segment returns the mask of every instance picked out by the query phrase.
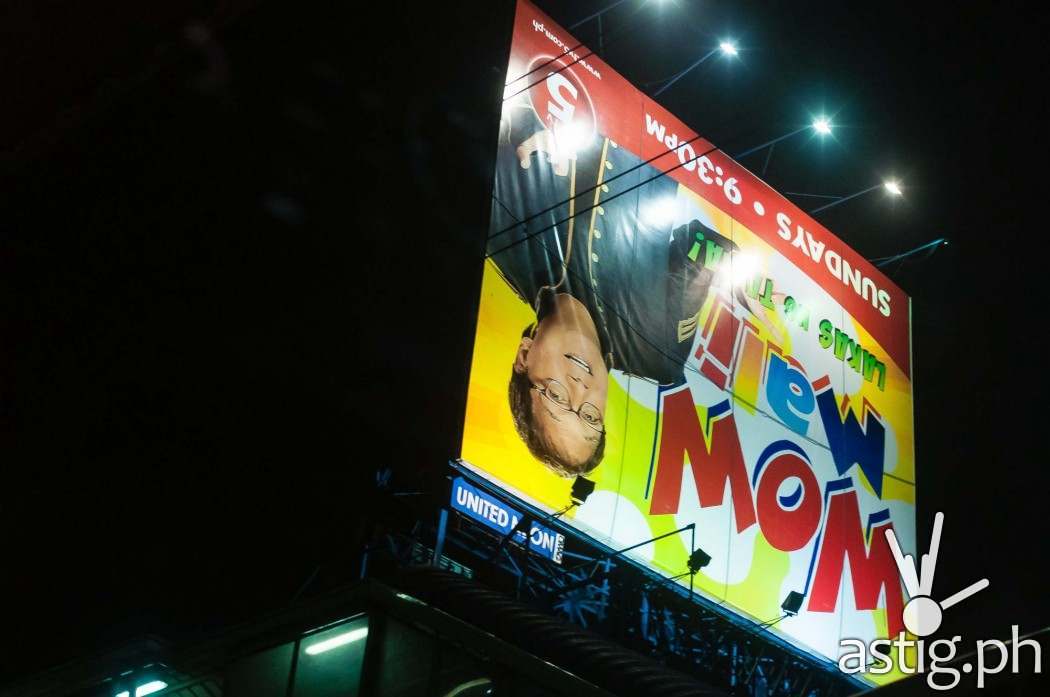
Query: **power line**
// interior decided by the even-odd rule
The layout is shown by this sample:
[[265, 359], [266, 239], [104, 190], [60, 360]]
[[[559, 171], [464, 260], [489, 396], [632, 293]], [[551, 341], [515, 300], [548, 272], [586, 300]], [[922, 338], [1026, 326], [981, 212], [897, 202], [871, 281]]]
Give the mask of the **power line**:
[[[523, 74], [516, 78], [505, 83], [505, 88], [513, 84], [552, 63], [570, 54], [583, 47], [588, 41], [579, 40], [577, 44], [569, 48], [566, 48], [562, 54], [542, 63], [531, 70]], [[572, 32], [579, 26], [589, 20], [603, 13], [596, 13], [568, 27], [568, 32]], [[595, 39], [599, 41], [603, 41], [600, 27], [599, 34]], [[631, 18], [643, 8], [640, 6], [632, 13]], [[601, 12], [607, 11], [612, 8], [607, 8]]]
[[[630, 322], [626, 317], [619, 312], [616, 303], [611, 303], [593, 288], [592, 292], [612, 314], [619, 318], [622, 323], [653, 349], [674, 365], [681, 367], [683, 371], [687, 371], [703, 377], [698, 368], [689, 364], [688, 360], [669, 354]], [[719, 148], [713, 147], [691, 159], [681, 162], [670, 169], [662, 171], [650, 178], [604, 199], [604, 203], [619, 197], [643, 186], [681, 167], [690, 162], [705, 156]], [[494, 252], [486, 253], [484, 258], [489, 259], [523, 242], [529, 241], [549, 230], [567, 222], [569, 218], [565, 218], [545, 226], [510, 244], [505, 246]], [[736, 402], [740, 402], [753, 409], [764, 417], [783, 425], [783, 422], [767, 412], [758, 405], [739, 395], [731, 387], [725, 390], [730, 397]], [[830, 445], [821, 442], [806, 434], [796, 433], [796, 436], [818, 447], [828, 450]], [[582, 278], [579, 273], [566, 266], [564, 271], [582, 285], [586, 285], [586, 279]], [[536, 240], [546, 251], [550, 255], [554, 253], [542, 238], [541, 238]], [[585, 213], [601, 204], [596, 204], [575, 213], [572, 218]], [[497, 272], [506, 283], [512, 287], [508, 280], [493, 260]], [[552, 208], [546, 209], [548, 211], [566, 203], [568, 199]], [[905, 483], [915, 484], [901, 478], [893, 477]], [[536, 215], [526, 218], [524, 222], [533, 219]], [[541, 211], [538, 215], [542, 215], [545, 211]], [[591, 192], [597, 187], [591, 187]], [[638, 169], [639, 165], [631, 169]], [[559, 249], [558, 258], [561, 258]], [[919, 250], [913, 250], [910, 254]], [[887, 474], [883, 476], [893, 476]]]
[[[655, 175], [606, 198], [603, 200], [606, 202], [616, 199], [666, 175], [717, 150], [717, 147], [713, 146], [712, 147], [693, 157], [685, 160], [680, 159], [680, 163], [667, 170], [660, 171]], [[565, 218], [526, 235], [521, 239], [511, 243], [493, 252], [490, 252], [485, 255], [488, 258], [501, 253], [550, 229], [567, 222], [570, 218]], [[527, 218], [523, 221], [507, 229], [513, 229], [519, 225], [523, 224], [536, 217], [564, 205], [565, 201]], [[592, 205], [577, 212], [578, 215], [588, 212], [598, 207], [598, 203]], [[636, 169], [652, 160], [643, 163], [631, 169]], [[663, 153], [657, 157], [666, 155], [674, 151], [668, 151], [668, 153]], [[598, 186], [591, 187], [590, 191], [594, 191]], [[506, 229], [495, 234], [501, 234], [507, 231]], [[577, 197], [582, 194], [577, 194]], [[692, 140], [700, 137], [698, 136]]]
[[[616, 303], [611, 303], [597, 291], [591, 290], [607, 310], [620, 319], [623, 324], [659, 354], [683, 370], [699, 376], [705, 380], [709, 380], [697, 368], [688, 362], [688, 357], [684, 360], [667, 352], [660, 346], [655, 343], [644, 333], [636, 327], [622, 314], [618, 311]], [[724, 390], [734, 401], [740, 403], [753, 410], [758, 414], [785, 427], [783, 422], [765, 410], [758, 404], [749, 400], [736, 392], [732, 386]], [[795, 432], [795, 436], [817, 447], [830, 451], [830, 446], [817, 440], [808, 434]], [[575, 271], [567, 267], [565, 272], [578, 282], [582, 284], [586, 281]], [[513, 286], [493, 260], [493, 265], [497, 273], [503, 281], [513, 288]], [[890, 473], [884, 473], [884, 477], [889, 477], [914, 486], [914, 482], [895, 476]], [[543, 239], [536, 240], [548, 254], [554, 254]], [[643, 379], [645, 376], [635, 376]]]
[[[490, 240], [533, 220], [538, 217], [569, 203], [570, 199], [566, 199], [547, 208], [530, 215], [514, 224], [497, 232], [490, 234], [488, 238]], [[631, 167], [601, 183], [606, 185], [645, 166], [676, 151], [669, 150], [658, 154]], [[688, 140], [682, 142], [674, 149], [677, 150], [702, 138], [699, 134]], [[597, 184], [578, 193], [576, 197], [588, 194], [599, 188]], [[698, 159], [718, 148], [711, 149], [693, 159]]]
[[684, 69], [673, 76], [659, 89], [654, 93], [654, 97], [658, 96], [675, 84], [676, 82], [716, 53], [720, 49], [716, 47], [703, 55], [702, 57]]
[[944, 238], [938, 238], [936, 239], [900, 254], [884, 257], [875, 258], [870, 260], [875, 266], [882, 267], [896, 261], [901, 262], [922, 251], [929, 250], [924, 259], [932, 255], [939, 246], [948, 246], [948, 240]]
[[[589, 50], [586, 54], [579, 56], [569, 63], [552, 72], [547, 76], [533, 82], [509, 96], [505, 96], [503, 100], [505, 102], [527, 91], [533, 87], [547, 80], [550, 76], [561, 72], [591, 56], [596, 55], [596, 50]], [[623, 37], [630, 35], [627, 30], [634, 30], [638, 28], [633, 25], [628, 25], [621, 28], [621, 30], [615, 33], [614, 37], [604, 41], [604, 48], [607, 49], [609, 45], [614, 43]], [[565, 52], [560, 56], [544, 63], [545, 66], [572, 52], [571, 50]], [[526, 77], [544, 66], [538, 66], [521, 77]], [[633, 13], [636, 15], [640, 8]], [[577, 47], [583, 46], [581, 42]], [[515, 82], [523, 78], [518, 78]], [[514, 82], [505, 85], [508, 86]]]
[[[679, 143], [675, 149], [660, 153], [633, 166], [601, 182], [607, 185], [614, 181], [631, 173], [652, 162], [699, 140], [703, 138], [700, 134]], [[495, 238], [531, 221], [568, 203], [570, 199], [565, 199], [549, 207], [527, 216], [516, 223], [489, 235], [488, 240], [490, 241]], [[598, 184], [578, 192], [577, 197], [591, 193], [598, 188]], [[697, 160], [712, 151], [708, 151], [694, 157], [693, 160]], [[757, 129], [753, 128], [749, 133], [754, 133]], [[690, 160], [682, 164], [688, 164]]]
[[504, 87], [509, 87], [513, 84], [527, 77], [533, 73], [570, 54], [584, 46], [584, 42], [581, 41], [574, 46], [566, 49], [563, 53], [548, 60], [540, 64], [531, 70], [512, 80], [505, 83]]

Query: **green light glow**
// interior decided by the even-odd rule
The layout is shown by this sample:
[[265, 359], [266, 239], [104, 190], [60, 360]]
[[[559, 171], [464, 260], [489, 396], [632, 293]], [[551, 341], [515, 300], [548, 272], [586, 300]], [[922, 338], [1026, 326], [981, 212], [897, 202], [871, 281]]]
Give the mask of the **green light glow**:
[[362, 639], [366, 637], [368, 632], [367, 628], [358, 628], [335, 636], [306, 648], [305, 651], [308, 655], [317, 655], [328, 651]]
[[[168, 687], [167, 683], [161, 680], [154, 680], [135, 687], [135, 697], [144, 697], [160, 691]], [[131, 697], [130, 692], [126, 690], [115, 695], [115, 697]]]

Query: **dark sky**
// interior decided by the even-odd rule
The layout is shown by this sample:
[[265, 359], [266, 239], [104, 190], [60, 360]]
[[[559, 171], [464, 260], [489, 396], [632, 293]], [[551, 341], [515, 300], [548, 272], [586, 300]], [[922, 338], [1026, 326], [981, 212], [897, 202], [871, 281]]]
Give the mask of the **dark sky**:
[[[0, 592], [9, 636], [21, 637], [0, 667], [8, 678], [147, 631], [183, 638], [288, 602], [318, 563], [337, 579], [350, 567], [374, 469], [391, 464], [406, 487], [456, 454], [488, 202], [489, 161], [509, 14], [486, 3], [449, 10], [388, 2], [385, 22], [350, 9], [304, 9], [293, 3], [111, 2], [70, 12], [46, 5], [5, 9], [3, 151], [4, 203], [0, 220], [2, 447], [0, 454]], [[894, 206], [877, 192], [820, 215], [818, 219], [868, 258], [893, 254], [941, 236], [952, 241], [932, 257], [888, 271], [913, 298], [919, 541], [924, 546], [936, 510], [948, 516], [936, 586], [945, 595], [985, 575], [993, 588], [947, 613], [944, 630], [973, 638], [1050, 625], [1042, 575], [1046, 508], [1044, 286], [1041, 258], [1046, 67], [1037, 12], [984, 4], [943, 9], [924, 3], [735, 2], [626, 3], [603, 17], [605, 59], [637, 85], [672, 74], [728, 34], [743, 48], [739, 63], [709, 61], [660, 97], [663, 104], [730, 154], [793, 130], [824, 110], [836, 125], [834, 142], [821, 145], [801, 136], [776, 147], [765, 178], [779, 190], [846, 195], [895, 174], [907, 192]], [[607, 3], [538, 3], [565, 25]], [[592, 22], [577, 32], [583, 40], [598, 36]]]

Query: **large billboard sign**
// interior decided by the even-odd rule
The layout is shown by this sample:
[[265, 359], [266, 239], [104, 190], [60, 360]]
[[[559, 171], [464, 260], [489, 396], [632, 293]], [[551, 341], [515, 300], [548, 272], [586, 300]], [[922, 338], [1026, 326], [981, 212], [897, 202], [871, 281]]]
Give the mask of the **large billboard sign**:
[[[699, 591], [750, 620], [764, 622], [781, 616], [780, 604], [791, 590], [805, 595], [801, 611], [772, 627], [781, 637], [815, 654], [838, 659], [840, 638], [894, 637], [902, 628], [903, 593], [884, 531], [892, 527], [906, 552], [914, 552], [915, 495], [909, 299], [895, 284], [830, 232], [638, 90], [527, 1], [518, 4], [501, 121], [491, 218], [461, 457], [465, 464], [506, 490], [551, 512], [565, 507], [574, 476], [595, 481], [596, 491], [564, 520], [617, 549], [696, 523], [696, 544], [713, 558], [694, 578]], [[691, 537], [687, 531], [641, 548], [632, 557], [669, 576], [685, 572]]]

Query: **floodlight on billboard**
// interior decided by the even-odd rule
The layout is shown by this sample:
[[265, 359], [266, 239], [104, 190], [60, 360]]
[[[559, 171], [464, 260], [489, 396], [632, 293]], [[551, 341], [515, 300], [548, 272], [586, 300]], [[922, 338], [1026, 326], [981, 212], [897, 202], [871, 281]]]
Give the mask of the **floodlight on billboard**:
[[885, 532], [892, 528], [904, 551], [914, 553], [915, 503], [909, 299], [892, 281], [821, 225], [641, 92], [527, 1], [517, 8], [500, 129], [490, 227], [461, 455], [464, 464], [517, 498], [551, 513], [563, 509], [576, 476], [595, 482], [594, 492], [561, 520], [617, 550], [658, 537], [631, 553], [633, 559], [671, 577], [690, 563], [690, 534], [659, 536], [695, 524], [696, 544], [709, 560], [694, 575], [697, 590], [757, 625], [784, 614], [770, 630], [804, 650], [836, 660], [841, 638], [893, 637], [902, 627], [903, 592]]

